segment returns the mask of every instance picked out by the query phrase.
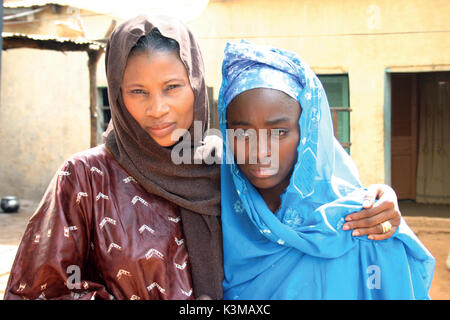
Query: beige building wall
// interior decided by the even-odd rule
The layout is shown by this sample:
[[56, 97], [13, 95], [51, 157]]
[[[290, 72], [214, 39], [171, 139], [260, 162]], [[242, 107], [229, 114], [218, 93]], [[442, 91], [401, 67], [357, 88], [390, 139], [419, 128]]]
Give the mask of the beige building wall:
[[[2, 52], [0, 116], [0, 196], [15, 195], [23, 199], [40, 200], [52, 177], [64, 160], [73, 154], [90, 147], [89, 75], [88, 68], [88, 56], [86, 52], [62, 52], [32, 49], [13, 49]], [[25, 33], [52, 36], [58, 36], [55, 21], [71, 21], [71, 19], [63, 19], [75, 14], [63, 8], [58, 12], [48, 8], [32, 17], [38, 22], [9, 25], [4, 25], [4, 32]], [[81, 12], [89, 39], [102, 38], [110, 24], [111, 18], [87, 12]], [[106, 86], [103, 56], [98, 65], [98, 84]]]
[[0, 116], [0, 189], [3, 196], [10, 194], [26, 199], [36, 199], [41, 197], [53, 175], [66, 157], [73, 153], [89, 147], [89, 86], [86, 53], [62, 53], [53, 51], [25, 49], [15, 49], [2, 53], [2, 84]]
[[388, 71], [416, 71], [450, 70], [450, 0], [434, 0], [292, 0], [210, 0], [208, 7], [199, 18], [189, 24], [199, 40], [205, 61], [208, 85], [213, 87], [217, 99], [221, 78], [221, 61], [226, 42], [244, 39], [257, 43], [268, 44], [297, 52], [319, 74], [348, 73], [349, 81], [351, 116], [351, 155], [358, 166], [363, 184], [390, 182], [390, 128]]

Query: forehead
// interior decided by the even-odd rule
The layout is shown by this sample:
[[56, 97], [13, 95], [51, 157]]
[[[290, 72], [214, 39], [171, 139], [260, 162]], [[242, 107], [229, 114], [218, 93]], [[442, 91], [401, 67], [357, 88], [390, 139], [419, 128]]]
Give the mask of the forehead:
[[179, 74], [188, 75], [183, 63], [176, 52], [171, 51], [147, 50], [131, 55], [128, 59], [123, 78], [124, 81], [132, 78], [157, 78], [167, 76], [173, 74]]
[[248, 120], [267, 119], [273, 117], [284, 115], [296, 122], [297, 121], [301, 111], [298, 101], [287, 94], [279, 90], [266, 88], [255, 88], [239, 94], [232, 100], [227, 108], [227, 120], [233, 119]]

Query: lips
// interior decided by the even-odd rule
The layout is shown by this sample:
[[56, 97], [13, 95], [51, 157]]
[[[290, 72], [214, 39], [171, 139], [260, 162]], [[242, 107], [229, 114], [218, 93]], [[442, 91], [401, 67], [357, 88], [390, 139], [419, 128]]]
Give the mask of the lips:
[[167, 122], [165, 123], [157, 124], [153, 126], [148, 126], [147, 129], [149, 133], [153, 136], [158, 137], [162, 137], [166, 136], [172, 132], [175, 128], [176, 126], [176, 122]]
[[265, 178], [269, 178], [277, 174], [278, 172], [278, 168], [266, 167], [256, 167], [258, 168], [253, 168], [249, 170], [252, 175], [256, 178], [264, 179]]

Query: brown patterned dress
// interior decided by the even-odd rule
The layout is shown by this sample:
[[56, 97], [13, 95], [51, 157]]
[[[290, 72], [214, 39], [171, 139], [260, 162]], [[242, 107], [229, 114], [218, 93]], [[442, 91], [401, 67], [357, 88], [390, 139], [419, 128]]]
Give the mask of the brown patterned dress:
[[193, 299], [193, 294], [189, 260], [183, 237], [179, 208], [166, 200], [148, 193], [131, 177], [124, 170], [102, 145], [74, 155], [64, 163], [51, 182], [37, 210], [30, 220], [18, 250], [11, 272], [4, 299]]

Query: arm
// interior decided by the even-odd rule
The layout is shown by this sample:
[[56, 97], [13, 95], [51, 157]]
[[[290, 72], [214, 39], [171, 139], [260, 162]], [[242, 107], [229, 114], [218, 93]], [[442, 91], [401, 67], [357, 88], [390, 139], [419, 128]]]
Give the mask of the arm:
[[[89, 184], [89, 179], [83, 174], [85, 169], [75, 170], [77, 163], [69, 162], [60, 169], [51, 182], [37, 210], [31, 218], [24, 234], [15, 259], [5, 293], [5, 299], [77, 299], [110, 298], [103, 285], [86, 279], [86, 268], [90, 247], [90, 224], [92, 207]], [[84, 192], [87, 196], [79, 196], [79, 192]]]
[[[364, 209], [358, 212], [348, 215], [346, 218], [347, 223], [344, 224], [343, 230], [353, 230], [352, 234], [355, 236], [369, 235], [369, 239], [376, 240], [383, 240], [391, 237], [394, 233], [400, 224], [401, 216], [395, 191], [391, 187], [381, 184], [376, 185], [370, 185], [363, 204]], [[391, 230], [385, 233], [384, 234], [381, 224], [386, 221], [389, 221], [392, 226]], [[379, 200], [375, 203], [375, 199]]]

